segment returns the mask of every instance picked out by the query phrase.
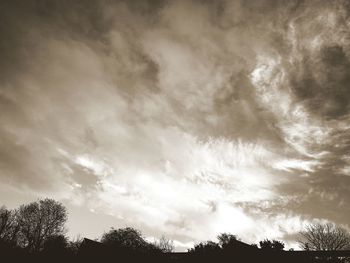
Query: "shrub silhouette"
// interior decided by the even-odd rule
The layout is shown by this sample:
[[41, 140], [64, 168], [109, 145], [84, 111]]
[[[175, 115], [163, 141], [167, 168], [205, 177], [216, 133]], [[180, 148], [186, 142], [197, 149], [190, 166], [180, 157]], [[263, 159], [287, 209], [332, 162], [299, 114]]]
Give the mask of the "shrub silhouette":
[[46, 239], [43, 245], [43, 251], [47, 253], [55, 253], [53, 254], [66, 253], [68, 250], [68, 238], [63, 235], [53, 235], [55, 236], [51, 236]]
[[168, 253], [173, 252], [175, 248], [174, 243], [172, 240], [168, 239], [164, 236], [162, 236], [158, 242], [153, 243], [156, 248], [157, 248], [164, 253]]
[[219, 244], [222, 249], [227, 249], [231, 248], [235, 244], [237, 240], [239, 240], [236, 235], [235, 235], [228, 233], [222, 233], [217, 236], [217, 237], [219, 241]]
[[259, 242], [260, 248], [264, 250], [277, 251], [281, 251], [283, 250], [285, 246], [284, 243], [277, 240], [272, 240], [266, 239], [264, 240]]
[[69, 252], [71, 252], [68, 247], [68, 238], [63, 235], [54, 235], [56, 236], [51, 236], [46, 239], [43, 245], [43, 248], [42, 253], [47, 256], [56, 256], [54, 257], [68, 255]]
[[83, 238], [79, 237], [81, 236], [79, 235], [72, 240], [68, 242], [68, 247], [69, 251], [73, 254], [78, 254], [79, 251], [82, 243], [83, 242]]
[[111, 248], [127, 251], [134, 252], [147, 253], [151, 253], [162, 252], [159, 248], [153, 244], [147, 242], [142, 236], [140, 231], [130, 227], [125, 227], [127, 228], [115, 229], [112, 228], [109, 232], [103, 234], [101, 241], [102, 243]]
[[189, 249], [188, 252], [193, 254], [206, 255], [210, 255], [218, 253], [221, 250], [220, 245], [212, 241], [207, 241], [205, 242], [201, 242], [195, 245], [194, 248]]

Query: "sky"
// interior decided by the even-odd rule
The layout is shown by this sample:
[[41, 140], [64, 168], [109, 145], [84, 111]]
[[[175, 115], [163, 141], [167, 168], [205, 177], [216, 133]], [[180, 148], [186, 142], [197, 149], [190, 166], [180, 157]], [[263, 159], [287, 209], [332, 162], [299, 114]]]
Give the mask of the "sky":
[[98, 238], [108, 229], [130, 226], [140, 230], [149, 239], [165, 236], [174, 240], [177, 250], [184, 250], [199, 241], [214, 240], [219, 233], [228, 232], [235, 234], [245, 242], [252, 243], [269, 237], [284, 241], [288, 247], [295, 247], [299, 231], [311, 222], [331, 222], [350, 228], [350, 31], [350, 6], [348, 1], [266, 1], [203, 1], [197, 0], [175, 1], [3, 0], [0, 4], [0, 202], [10, 208], [46, 197], [53, 198], [63, 203], [69, 211], [68, 233], [71, 237], [80, 236]]

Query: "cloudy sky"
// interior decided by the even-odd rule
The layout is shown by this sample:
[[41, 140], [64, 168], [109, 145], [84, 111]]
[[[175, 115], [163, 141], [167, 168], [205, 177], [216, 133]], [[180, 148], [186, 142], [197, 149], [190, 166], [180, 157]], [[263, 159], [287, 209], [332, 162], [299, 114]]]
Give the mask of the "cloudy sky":
[[163, 234], [174, 240], [179, 250], [201, 240], [215, 239], [216, 234], [224, 231], [236, 234], [245, 242], [255, 242], [266, 237], [280, 239], [293, 246], [298, 232], [309, 222], [325, 220], [349, 227], [350, 221], [350, 59], [350, 7], [347, 1], [145, 1], [82, 1], [6, 0], [0, 2], [0, 201], [9, 208], [44, 197], [52, 197], [64, 203], [69, 211], [69, 234], [96, 238], [111, 227], [133, 226], [141, 230], [145, 236], [158, 238]]

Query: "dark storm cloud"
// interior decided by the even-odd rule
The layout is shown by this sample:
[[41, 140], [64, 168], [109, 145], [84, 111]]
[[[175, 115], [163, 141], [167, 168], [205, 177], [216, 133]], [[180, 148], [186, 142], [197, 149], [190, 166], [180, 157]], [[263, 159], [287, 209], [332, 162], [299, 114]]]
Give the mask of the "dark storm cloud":
[[303, 100], [312, 113], [317, 114], [325, 118], [339, 118], [349, 113], [350, 97], [349, 86], [350, 88], [350, 63], [344, 49], [346, 47], [334, 45], [336, 46], [323, 46], [318, 52], [316, 62], [306, 54], [305, 55], [300, 65], [298, 65], [298, 75], [291, 75], [292, 88], [298, 99]]
[[[307, 220], [324, 219], [346, 224], [350, 213], [344, 206], [350, 199], [348, 188], [350, 171], [349, 108], [350, 55], [348, 3], [344, 1], [161, 1], [0, 1], [0, 185], [15, 187], [18, 192], [28, 191], [32, 196], [51, 195], [99, 213], [109, 214], [121, 222], [138, 225], [150, 235], [156, 236], [164, 232], [176, 238], [182, 248], [188, 240], [212, 238], [219, 231], [233, 231], [252, 241], [268, 236], [292, 238]], [[247, 222], [238, 228], [233, 222]], [[279, 228], [285, 221], [286, 229]]]

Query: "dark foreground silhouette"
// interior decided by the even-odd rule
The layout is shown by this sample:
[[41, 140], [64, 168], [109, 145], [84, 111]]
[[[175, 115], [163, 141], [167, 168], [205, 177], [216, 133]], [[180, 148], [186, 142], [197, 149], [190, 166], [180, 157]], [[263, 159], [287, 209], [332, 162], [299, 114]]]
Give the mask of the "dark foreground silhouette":
[[102, 243], [85, 238], [82, 242], [78, 250], [74, 252], [58, 247], [54, 247], [44, 250], [39, 253], [32, 253], [22, 248], [12, 247], [5, 243], [0, 243], [0, 248], [1, 262], [62, 262], [66, 263], [71, 262], [162, 262], [181, 262], [185, 263], [200, 262], [255, 262], [289, 262], [298, 263], [317, 262], [321, 263], [326, 262], [350, 262], [350, 250], [334, 251], [295, 251], [273, 250], [260, 249], [255, 246], [246, 244], [237, 240], [233, 242], [228, 246], [223, 249], [217, 250], [210, 249], [206, 250], [187, 252], [173, 252], [163, 253], [160, 251], [143, 251], [122, 247], [110, 247]]

